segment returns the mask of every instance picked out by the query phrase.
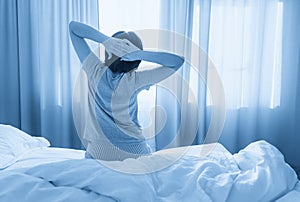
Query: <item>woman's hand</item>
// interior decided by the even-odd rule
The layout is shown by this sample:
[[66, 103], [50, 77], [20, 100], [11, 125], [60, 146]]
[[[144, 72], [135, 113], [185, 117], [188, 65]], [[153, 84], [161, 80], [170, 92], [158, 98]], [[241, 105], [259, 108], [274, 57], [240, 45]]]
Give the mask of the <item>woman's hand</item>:
[[140, 50], [135, 46], [132, 43], [126, 39], [120, 39], [112, 37], [109, 38], [103, 42], [101, 43], [103, 44], [108, 55], [108, 59], [112, 58], [112, 54], [116, 55], [118, 57], [122, 57], [127, 54], [135, 51]]

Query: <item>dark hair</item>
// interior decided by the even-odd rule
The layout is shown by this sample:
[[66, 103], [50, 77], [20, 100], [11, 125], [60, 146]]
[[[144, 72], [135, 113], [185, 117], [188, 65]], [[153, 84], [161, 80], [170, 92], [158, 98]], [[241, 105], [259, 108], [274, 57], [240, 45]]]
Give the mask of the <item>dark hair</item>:
[[[121, 61], [121, 58], [118, 57], [114, 55], [109, 59], [108, 60], [108, 55], [105, 51], [105, 63], [109, 68], [112, 72], [114, 72], [125, 73], [137, 68], [139, 65], [141, 61], [140, 60], [134, 61]], [[142, 50], [143, 48], [141, 40], [134, 32], [130, 32], [120, 31], [112, 35], [112, 37], [118, 38], [121, 39], [126, 39], [128, 40], [137, 47]]]

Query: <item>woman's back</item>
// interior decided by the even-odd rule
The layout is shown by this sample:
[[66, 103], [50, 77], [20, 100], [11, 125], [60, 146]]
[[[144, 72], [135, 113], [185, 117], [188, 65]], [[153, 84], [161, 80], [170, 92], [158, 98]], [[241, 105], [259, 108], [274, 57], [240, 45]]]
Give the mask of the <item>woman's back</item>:
[[135, 141], [136, 138], [140, 139], [143, 138], [141, 131], [140, 125], [138, 121], [138, 108], [137, 95], [139, 91], [135, 91], [135, 85], [134, 72], [122, 73], [116, 73], [112, 72], [109, 68], [106, 68], [98, 82], [96, 95], [95, 96], [95, 108], [97, 120], [101, 128], [106, 136], [109, 136], [109, 139], [114, 143], [119, 143], [131, 141]]
[[86, 109], [90, 115], [92, 120], [97, 120], [87, 124], [89, 128], [96, 128], [98, 134], [85, 134], [83, 138], [88, 142], [87, 151], [94, 158], [106, 160], [121, 160], [130, 157], [137, 157], [141, 155], [150, 153], [150, 150], [146, 143], [146, 139], [142, 136], [142, 132], [137, 117], [137, 112], [138, 108], [137, 101], [137, 96], [138, 92], [135, 92], [135, 73], [134, 71], [126, 73], [114, 73], [101, 62], [97, 56], [92, 53], [85, 61], [82, 68], [86, 73], [88, 79], [89, 109]]

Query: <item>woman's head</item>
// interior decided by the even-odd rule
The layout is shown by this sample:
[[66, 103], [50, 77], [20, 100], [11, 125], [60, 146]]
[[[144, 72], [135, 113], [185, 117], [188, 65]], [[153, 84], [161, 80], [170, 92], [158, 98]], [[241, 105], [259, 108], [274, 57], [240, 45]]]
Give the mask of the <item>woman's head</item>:
[[[118, 57], [114, 55], [109, 59], [108, 60], [108, 55], [105, 51], [105, 64], [110, 68], [112, 72], [125, 72], [125, 73], [137, 68], [139, 65], [141, 61], [140, 60], [136, 61], [121, 61], [121, 58]], [[141, 39], [133, 32], [129, 32], [119, 31], [112, 35], [112, 37], [118, 38], [121, 39], [126, 39], [128, 40], [137, 47], [142, 50], [143, 50], [143, 47]]]

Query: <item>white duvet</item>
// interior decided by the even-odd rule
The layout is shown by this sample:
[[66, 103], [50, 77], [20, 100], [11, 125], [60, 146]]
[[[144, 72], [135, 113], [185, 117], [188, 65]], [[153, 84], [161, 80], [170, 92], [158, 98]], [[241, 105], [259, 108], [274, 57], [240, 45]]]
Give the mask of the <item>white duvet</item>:
[[28, 168], [6, 170], [0, 171], [0, 201], [126, 201], [250, 201], [273, 201], [285, 197], [294, 190], [297, 180], [297, 176], [291, 167], [285, 163], [283, 156], [275, 147], [264, 141], [259, 141], [251, 144], [237, 154], [231, 155], [221, 144], [216, 144], [213, 150], [205, 157], [199, 155], [204, 146], [194, 146], [184, 155], [165, 169], [146, 174], [127, 174], [116, 171], [120, 168], [148, 168], [154, 165], [164, 162], [178, 152], [181, 148], [168, 150], [135, 160], [130, 158], [122, 162], [111, 162], [109, 166], [117, 169], [115, 170], [107, 167], [94, 160], [88, 159], [77, 159], [39, 165]]

